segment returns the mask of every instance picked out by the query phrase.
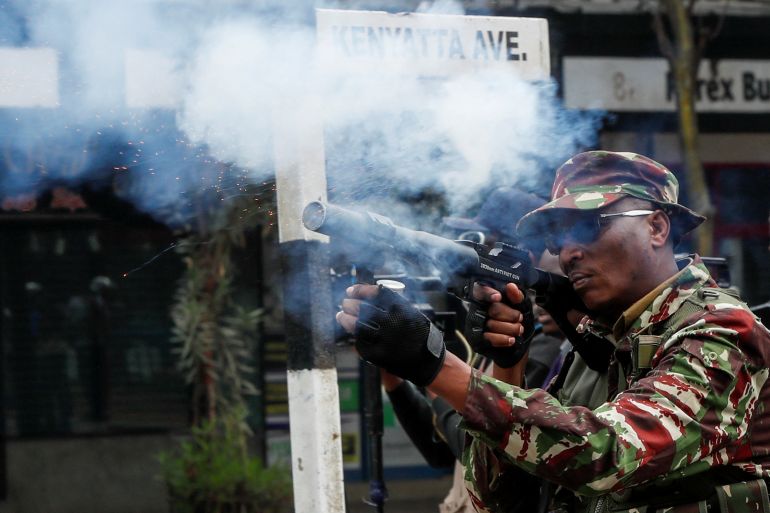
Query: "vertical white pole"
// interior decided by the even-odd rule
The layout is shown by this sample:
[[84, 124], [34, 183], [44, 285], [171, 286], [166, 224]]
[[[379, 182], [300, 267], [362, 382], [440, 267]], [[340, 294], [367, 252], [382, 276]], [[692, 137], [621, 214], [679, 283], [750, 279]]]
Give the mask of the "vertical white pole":
[[326, 199], [325, 157], [322, 122], [312, 98], [296, 99], [296, 104], [275, 110], [281, 113], [281, 119], [274, 119], [274, 138], [279, 237], [283, 271], [284, 312], [288, 350], [287, 375], [295, 513], [341, 513], [345, 512], [339, 398], [334, 353], [333, 313], [327, 239], [306, 230], [301, 223], [302, 210], [309, 201]]

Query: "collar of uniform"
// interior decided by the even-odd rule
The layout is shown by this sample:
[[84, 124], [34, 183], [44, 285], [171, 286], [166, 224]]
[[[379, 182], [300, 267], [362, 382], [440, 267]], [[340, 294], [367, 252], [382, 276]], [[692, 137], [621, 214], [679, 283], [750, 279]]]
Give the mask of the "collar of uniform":
[[705, 266], [698, 255], [692, 255], [686, 259], [678, 262], [681, 270], [651, 291], [626, 310], [615, 323], [612, 330], [615, 339], [618, 340], [629, 332], [636, 332], [649, 326], [664, 320], [674, 314], [685, 300], [702, 286], [707, 284], [715, 286]]

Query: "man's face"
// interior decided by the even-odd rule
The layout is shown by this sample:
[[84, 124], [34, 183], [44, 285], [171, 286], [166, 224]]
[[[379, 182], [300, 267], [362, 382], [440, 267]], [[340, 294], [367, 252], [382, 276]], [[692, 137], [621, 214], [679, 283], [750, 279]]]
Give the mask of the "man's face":
[[580, 223], [590, 224], [595, 221], [600, 213], [618, 213], [646, 207], [633, 199], [623, 199], [602, 210], [578, 213], [570, 212], [553, 229], [562, 234], [558, 254], [560, 266], [587, 307], [601, 317], [613, 321], [626, 309], [657, 285], [650, 278], [650, 271], [654, 269], [655, 256], [650, 240], [649, 215], [641, 215], [634, 217], [611, 217], [601, 220], [596, 231], [587, 236], [580, 231]]

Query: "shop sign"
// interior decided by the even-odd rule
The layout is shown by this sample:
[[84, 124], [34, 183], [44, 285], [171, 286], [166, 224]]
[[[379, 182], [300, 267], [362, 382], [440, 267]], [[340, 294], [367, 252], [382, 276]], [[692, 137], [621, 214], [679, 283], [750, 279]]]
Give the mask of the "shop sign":
[[[564, 100], [567, 107], [579, 109], [599, 109], [621, 112], [639, 112], [674, 111], [676, 107], [675, 83], [666, 60], [662, 58], [565, 57], [563, 63]], [[736, 113], [770, 113], [770, 60], [704, 60], [700, 66], [695, 86], [696, 108], [697, 112]]]

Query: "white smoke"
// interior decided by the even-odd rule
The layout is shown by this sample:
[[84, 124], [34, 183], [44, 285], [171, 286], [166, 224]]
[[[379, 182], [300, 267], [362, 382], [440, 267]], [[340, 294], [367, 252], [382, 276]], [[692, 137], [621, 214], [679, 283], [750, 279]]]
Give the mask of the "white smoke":
[[[63, 95], [60, 131], [71, 137], [71, 122], [92, 139], [106, 128], [132, 142], [134, 152], [139, 140], [153, 151], [133, 154], [126, 165], [136, 178], [129, 191], [141, 191], [140, 208], [168, 211], [174, 198], [184, 201], [186, 188], [195, 186], [194, 170], [175, 150], [164, 150], [160, 138], [152, 142], [153, 134], [174, 132], [167, 126], [175, 124], [181, 136], [188, 147], [202, 147], [214, 158], [249, 169], [251, 179], [261, 181], [271, 178], [274, 147], [273, 120], [284, 115], [281, 109], [295, 107], [292, 99], [312, 93], [320, 98], [325, 129], [329, 179], [340, 200], [365, 201], [368, 196], [382, 196], [390, 188], [416, 192], [427, 189], [446, 195], [448, 204], [458, 211], [492, 184], [505, 185], [520, 183], [543, 190], [548, 170], [595, 140], [597, 117], [566, 112], [559, 104], [554, 83], [527, 84], [510, 73], [488, 71], [436, 82], [384, 73], [347, 75], [316, 59], [312, 10], [305, 5], [288, 15], [286, 5], [265, 3], [245, 8], [238, 2], [199, 3], [184, 9], [176, 2], [17, 0], [14, 6], [26, 25], [0, 34], [14, 45], [51, 45], [61, 50]], [[173, 58], [183, 93], [177, 110], [170, 115], [127, 111], [122, 107], [124, 83], [123, 55], [127, 48], [152, 48]], [[461, 13], [460, 3], [448, 0], [418, 4], [420, 12]], [[38, 116], [22, 133], [35, 133], [34, 123], [45, 122], [45, 116]], [[66, 179], [75, 183], [90, 179], [87, 175], [70, 176]], [[16, 142], [21, 147], [28, 143], [19, 135]]]

